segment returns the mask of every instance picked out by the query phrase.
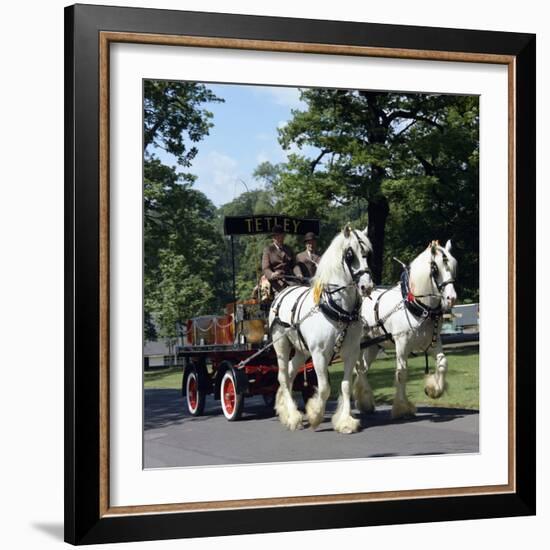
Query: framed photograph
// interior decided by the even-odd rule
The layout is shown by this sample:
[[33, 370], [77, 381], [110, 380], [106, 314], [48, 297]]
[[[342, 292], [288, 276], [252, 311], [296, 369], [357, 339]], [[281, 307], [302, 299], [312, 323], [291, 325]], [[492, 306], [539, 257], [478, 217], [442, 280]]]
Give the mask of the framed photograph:
[[83, 5], [65, 8], [66, 201], [65, 342], [65, 541], [84, 544], [528, 515], [535, 514], [535, 331], [530, 309], [535, 297], [535, 36], [527, 34]]

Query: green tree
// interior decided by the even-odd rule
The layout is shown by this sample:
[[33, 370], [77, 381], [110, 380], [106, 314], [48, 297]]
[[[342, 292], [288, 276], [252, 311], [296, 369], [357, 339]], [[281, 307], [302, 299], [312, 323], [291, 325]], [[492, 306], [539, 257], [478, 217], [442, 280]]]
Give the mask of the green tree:
[[382, 190], [382, 183], [392, 172], [396, 145], [403, 144], [403, 134], [408, 128], [400, 129], [403, 122], [408, 120], [430, 124], [437, 123], [431, 119], [422, 96], [363, 91], [316, 89], [302, 91], [301, 96], [308, 106], [307, 111], [294, 111], [292, 120], [280, 130], [280, 142], [284, 148], [289, 149], [291, 145], [312, 147], [319, 153], [313, 158], [296, 154], [290, 155], [286, 174], [280, 180], [279, 189], [291, 203], [300, 204], [311, 212], [323, 205], [328, 209], [362, 201], [366, 207], [368, 216], [369, 236], [373, 246], [373, 257], [371, 262], [375, 279], [380, 282], [382, 274], [384, 244], [386, 220], [389, 213], [388, 201]]
[[[174, 156], [180, 166], [189, 168], [197, 152], [196, 144], [207, 135], [212, 125], [212, 114], [203, 107], [206, 102], [222, 101], [202, 84], [156, 81], [145, 81], [144, 90], [144, 298], [145, 337], [150, 339], [156, 336], [170, 337], [176, 335], [176, 324], [185, 322], [189, 317], [209, 312], [219, 307], [219, 302], [227, 285], [223, 273], [216, 268], [224, 253], [223, 240], [218, 230], [215, 207], [202, 193], [192, 188], [196, 177], [190, 173], [177, 171], [176, 167], [163, 164], [156, 154], [160, 148]], [[222, 292], [215, 295], [212, 289], [219, 286]]]
[[388, 178], [383, 184], [383, 191], [391, 204], [391, 221], [388, 225], [387, 243], [392, 255], [385, 254], [386, 273], [396, 276], [400, 268], [390, 258], [393, 254], [409, 262], [430, 240], [453, 238], [453, 253], [459, 262], [459, 274], [457, 285], [460, 299], [470, 301], [479, 300], [479, 150], [478, 146], [479, 124], [479, 105], [477, 97], [455, 96], [439, 116], [439, 125], [435, 127], [418, 126], [411, 129], [406, 148], [401, 148], [399, 162], [408, 170], [402, 170], [399, 178]]
[[[309, 89], [300, 93], [308, 108], [302, 111], [295, 110], [291, 119], [279, 132], [279, 140], [284, 149], [297, 148], [298, 152], [290, 155], [284, 169], [280, 169], [274, 185], [282, 206], [288, 214], [318, 216], [334, 223], [344, 213], [360, 223], [368, 220], [369, 237], [373, 245], [372, 267], [375, 280], [381, 283], [384, 266], [384, 257], [388, 258], [395, 242], [386, 243], [387, 221], [393, 207], [402, 214], [391, 221], [401, 228], [393, 233], [394, 238], [405, 233], [410, 222], [417, 223], [412, 229], [424, 235], [428, 229], [442, 233], [440, 224], [433, 227], [432, 209], [442, 207], [447, 200], [446, 216], [454, 205], [461, 210], [464, 193], [468, 195], [467, 217], [453, 220], [466, 232], [468, 225], [477, 224], [476, 212], [472, 205], [477, 199], [477, 137], [476, 98], [458, 98], [454, 96], [318, 89]], [[422, 212], [423, 220], [407, 215], [407, 204], [402, 202], [405, 195], [419, 203], [417, 212]], [[450, 186], [456, 177], [462, 183], [461, 196], [456, 187]], [[451, 237], [455, 228], [447, 222], [443, 227]], [[416, 199], [416, 193], [424, 190], [424, 200]], [[418, 245], [415, 237], [410, 246]], [[464, 122], [468, 123], [466, 129], [461, 128]]]
[[211, 112], [205, 109], [203, 105], [210, 102], [224, 102], [204, 85], [191, 82], [183, 82], [152, 80], [144, 80], [144, 135], [143, 146], [146, 157], [152, 153], [151, 146], [162, 149], [176, 157], [178, 164], [188, 167], [198, 151], [195, 145], [189, 145], [199, 142], [207, 135], [212, 125], [211, 120], [213, 116]]

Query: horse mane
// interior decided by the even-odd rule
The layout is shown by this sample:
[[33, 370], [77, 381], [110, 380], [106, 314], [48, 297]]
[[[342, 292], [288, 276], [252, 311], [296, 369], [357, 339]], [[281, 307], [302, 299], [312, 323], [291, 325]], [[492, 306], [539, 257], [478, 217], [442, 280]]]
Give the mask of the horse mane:
[[429, 247], [424, 250], [411, 262], [410, 267], [411, 275], [414, 271], [415, 276], [419, 278], [429, 280], [431, 273], [431, 265], [429, 259], [431, 256], [431, 251]]
[[344, 245], [346, 239], [342, 233], [338, 233], [334, 238], [329, 246], [322, 255], [317, 268], [315, 276], [311, 282], [323, 285], [335, 280], [337, 278], [341, 277], [342, 267], [342, 257], [344, 249]]

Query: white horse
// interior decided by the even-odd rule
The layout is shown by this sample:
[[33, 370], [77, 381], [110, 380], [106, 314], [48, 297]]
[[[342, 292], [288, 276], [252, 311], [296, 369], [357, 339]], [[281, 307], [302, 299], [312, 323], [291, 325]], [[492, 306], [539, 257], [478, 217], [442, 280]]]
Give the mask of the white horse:
[[[299, 367], [311, 356], [317, 377], [318, 385], [315, 395], [306, 402], [306, 415], [310, 426], [314, 429], [322, 422], [330, 389], [328, 378], [328, 367], [334, 355], [340, 352], [344, 360], [344, 375], [337, 409], [332, 418], [333, 429], [342, 433], [357, 432], [361, 423], [351, 415], [350, 396], [350, 384], [353, 368], [359, 358], [362, 327], [359, 317], [361, 297], [369, 294], [374, 287], [366, 258], [371, 246], [365, 232], [353, 231], [349, 224], [334, 239], [321, 258], [316, 274], [310, 287], [289, 287], [277, 295], [270, 309], [269, 322], [274, 349], [278, 360], [278, 380], [280, 385], [276, 398], [275, 408], [282, 424], [291, 430], [301, 427], [303, 418], [292, 396], [292, 386]], [[295, 352], [289, 366], [289, 357], [293, 348]]]
[[406, 398], [407, 358], [414, 351], [429, 351], [436, 359], [436, 372], [425, 378], [425, 394], [432, 398], [439, 398], [446, 389], [447, 358], [443, 352], [440, 334], [442, 314], [453, 306], [457, 297], [454, 286], [458, 261], [451, 255], [451, 242], [447, 241], [443, 249], [436, 240], [432, 242], [411, 264], [409, 269], [405, 270], [398, 285], [388, 290], [375, 290], [369, 298], [362, 301], [361, 315], [364, 326], [365, 345], [370, 343], [363, 352], [363, 364], [357, 365], [353, 391], [356, 407], [365, 412], [374, 412], [375, 405], [372, 391], [367, 378], [367, 372], [378, 354], [380, 344], [387, 348], [395, 346], [396, 355], [395, 392], [392, 409], [392, 418], [416, 414], [416, 407]]

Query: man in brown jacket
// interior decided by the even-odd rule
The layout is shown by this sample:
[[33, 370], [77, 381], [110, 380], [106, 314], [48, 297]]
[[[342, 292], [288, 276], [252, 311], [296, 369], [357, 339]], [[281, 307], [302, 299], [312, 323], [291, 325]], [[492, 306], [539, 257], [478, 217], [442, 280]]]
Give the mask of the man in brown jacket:
[[306, 250], [296, 255], [296, 264], [294, 268], [294, 274], [299, 277], [301, 276], [310, 279], [314, 277], [320, 258], [317, 254], [316, 236], [312, 231], [305, 234], [304, 239]]
[[290, 284], [293, 284], [289, 281], [285, 280], [285, 276], [293, 276], [294, 258], [293, 251], [284, 242], [285, 234], [281, 225], [275, 224], [272, 230], [272, 243], [264, 248], [262, 259], [262, 273], [268, 280], [272, 286], [274, 292], [278, 292]]

